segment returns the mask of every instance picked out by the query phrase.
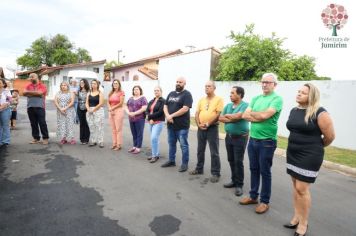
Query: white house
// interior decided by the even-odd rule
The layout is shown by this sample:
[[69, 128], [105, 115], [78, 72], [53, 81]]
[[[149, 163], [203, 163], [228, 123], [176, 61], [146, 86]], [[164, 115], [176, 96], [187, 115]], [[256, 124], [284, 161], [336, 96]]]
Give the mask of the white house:
[[53, 99], [55, 95], [59, 90], [61, 82], [65, 81], [69, 82], [73, 78], [79, 80], [83, 78], [88, 80], [97, 79], [102, 82], [104, 78], [104, 65], [107, 60], [102, 60], [98, 61], [81, 63], [64, 65], [52, 67], [45, 66], [34, 70], [26, 71], [17, 73], [18, 77], [21, 79], [29, 78], [28, 77], [30, 73], [36, 73], [40, 75], [42, 82], [46, 84], [48, 92], [46, 96], [50, 99]]

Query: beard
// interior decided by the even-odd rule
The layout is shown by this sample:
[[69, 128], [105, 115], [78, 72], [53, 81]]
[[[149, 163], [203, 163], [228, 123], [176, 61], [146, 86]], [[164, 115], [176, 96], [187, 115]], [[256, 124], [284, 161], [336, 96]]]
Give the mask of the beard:
[[185, 88], [183, 86], [177, 85], [176, 86], [176, 92], [180, 92]]

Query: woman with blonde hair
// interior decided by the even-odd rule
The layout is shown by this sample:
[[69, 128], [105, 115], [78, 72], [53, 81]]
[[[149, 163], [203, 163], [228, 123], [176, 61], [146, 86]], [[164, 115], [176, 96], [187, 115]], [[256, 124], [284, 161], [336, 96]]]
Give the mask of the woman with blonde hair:
[[305, 83], [298, 91], [296, 99], [297, 107], [293, 108], [290, 113], [289, 118], [286, 125], [291, 134], [288, 139], [287, 156], [287, 173], [292, 176], [293, 192], [294, 214], [290, 222], [284, 225], [285, 228], [296, 229], [294, 235], [297, 236], [305, 235], [307, 231], [309, 212], [311, 205], [310, 184], [315, 182], [317, 176], [323, 160], [324, 154], [324, 147], [329, 146], [335, 137], [335, 134], [332, 121], [328, 111], [319, 105], [320, 97], [320, 93], [317, 87], [310, 83]]
[[67, 143], [69, 141], [70, 144], [76, 144], [74, 137], [74, 121], [76, 114], [73, 106], [74, 102], [74, 94], [70, 90], [69, 84], [66, 82], [62, 82], [60, 85], [60, 90], [55, 96], [54, 103], [57, 109], [57, 136], [60, 140], [60, 143], [63, 144]]
[[109, 114], [109, 120], [112, 130], [112, 138], [113, 142], [112, 147], [113, 150], [120, 150], [122, 147], [123, 134], [122, 132], [124, 115], [123, 106], [125, 95], [124, 91], [122, 91], [121, 86], [121, 84], [119, 80], [115, 79], [112, 83], [112, 89], [109, 94], [107, 103]]
[[157, 86], [154, 89], [154, 96], [155, 96], [148, 104], [146, 110], [147, 120], [150, 126], [151, 136], [151, 155], [152, 156], [147, 159], [152, 163], [156, 162], [160, 157], [159, 145], [159, 141], [160, 135], [164, 125], [165, 117], [163, 109], [164, 108], [165, 100], [162, 96], [162, 91], [161, 87]]

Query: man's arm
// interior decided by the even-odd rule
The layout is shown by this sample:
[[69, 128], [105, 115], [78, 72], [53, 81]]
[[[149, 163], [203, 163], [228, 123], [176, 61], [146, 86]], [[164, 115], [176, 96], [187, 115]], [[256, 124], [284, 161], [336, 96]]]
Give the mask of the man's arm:
[[30, 97], [42, 97], [43, 95], [44, 94], [40, 91], [30, 91], [26, 90], [23, 92], [23, 96]]
[[270, 118], [271, 117], [277, 112], [276, 109], [272, 108], [268, 108], [267, 110], [258, 112], [253, 112], [251, 111], [250, 115], [255, 121], [253, 122], [261, 122]]

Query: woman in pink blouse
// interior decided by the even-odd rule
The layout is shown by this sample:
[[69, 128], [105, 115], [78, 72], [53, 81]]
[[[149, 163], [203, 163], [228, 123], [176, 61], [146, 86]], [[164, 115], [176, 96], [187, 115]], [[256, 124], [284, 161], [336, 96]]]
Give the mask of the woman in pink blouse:
[[112, 149], [115, 150], [120, 150], [122, 147], [122, 143], [123, 135], [122, 131], [123, 125], [123, 120], [124, 116], [123, 105], [125, 95], [124, 91], [121, 90], [121, 84], [119, 80], [115, 79], [112, 84], [112, 89], [110, 92], [108, 96], [108, 102], [107, 102], [109, 114], [109, 120], [112, 130], [112, 138], [113, 142]]

